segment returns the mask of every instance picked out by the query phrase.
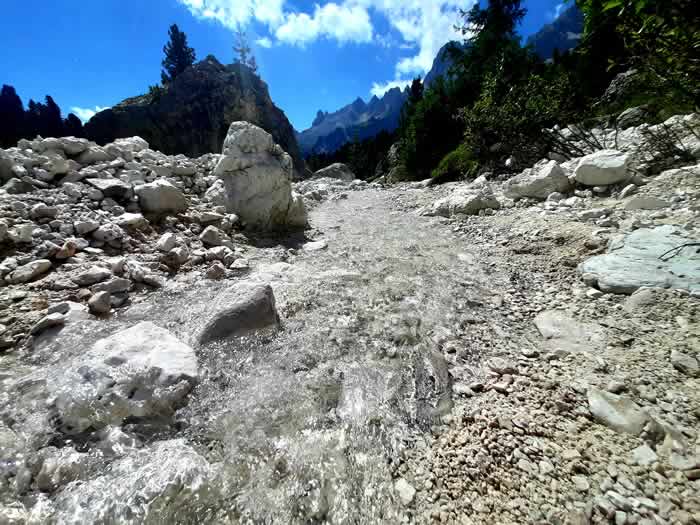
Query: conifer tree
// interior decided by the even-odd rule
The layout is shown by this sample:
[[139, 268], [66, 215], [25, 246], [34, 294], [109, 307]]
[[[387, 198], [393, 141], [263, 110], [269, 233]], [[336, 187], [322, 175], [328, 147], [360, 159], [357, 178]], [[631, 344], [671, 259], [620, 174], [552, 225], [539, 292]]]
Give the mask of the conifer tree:
[[188, 46], [186, 34], [180, 30], [176, 24], [172, 24], [168, 32], [169, 40], [163, 48], [165, 56], [162, 62], [163, 69], [161, 75], [162, 83], [165, 85], [173, 81], [179, 75], [192, 65], [196, 59], [196, 55], [194, 49]]
[[233, 48], [235, 56], [235, 62], [242, 64], [250, 68], [255, 73], [257, 73], [257, 63], [249, 44], [246, 32], [239, 28], [236, 33], [236, 39]]

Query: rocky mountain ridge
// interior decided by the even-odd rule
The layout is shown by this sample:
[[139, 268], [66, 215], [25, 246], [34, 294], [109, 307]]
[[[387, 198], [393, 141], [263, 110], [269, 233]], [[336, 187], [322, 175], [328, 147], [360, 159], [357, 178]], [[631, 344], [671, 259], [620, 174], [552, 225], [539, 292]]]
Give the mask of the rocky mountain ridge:
[[127, 99], [111, 108], [98, 113], [84, 126], [88, 138], [103, 145], [123, 137], [141, 136], [155, 149], [169, 155], [183, 154], [193, 157], [220, 151], [231, 122], [242, 120], [256, 124], [272, 135], [274, 139], [292, 157], [297, 173], [303, 172], [303, 162], [292, 127], [285, 115], [272, 101], [266, 84], [248, 68], [240, 64], [222, 65], [211, 55], [184, 71], [167, 87], [147, 95]]

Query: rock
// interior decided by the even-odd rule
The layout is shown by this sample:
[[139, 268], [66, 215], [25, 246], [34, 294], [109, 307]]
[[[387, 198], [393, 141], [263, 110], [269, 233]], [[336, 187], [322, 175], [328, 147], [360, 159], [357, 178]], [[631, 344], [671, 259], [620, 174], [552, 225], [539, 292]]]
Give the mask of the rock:
[[184, 264], [189, 260], [190, 256], [188, 248], [184, 245], [177, 247], [172, 249], [166, 254], [162, 256], [161, 260], [169, 267], [173, 268], [177, 268]]
[[15, 195], [33, 192], [36, 189], [33, 185], [25, 181], [16, 178], [12, 178], [2, 187], [8, 194]]
[[33, 326], [30, 331], [32, 335], [38, 335], [48, 329], [58, 326], [63, 326], [65, 323], [65, 318], [62, 313], [54, 312], [55, 313], [50, 313], [44, 317]]
[[455, 215], [474, 215], [484, 209], [496, 209], [500, 208], [500, 204], [493, 194], [489, 185], [477, 189], [469, 188], [460, 188], [454, 191], [450, 196], [436, 201], [433, 205], [426, 213], [426, 215], [449, 217]]
[[218, 280], [223, 279], [226, 275], [226, 269], [221, 263], [217, 261], [208, 268], [205, 273], [205, 278], [212, 280]]
[[591, 386], [588, 389], [588, 398], [589, 408], [596, 420], [618, 432], [639, 435], [642, 431], [649, 418], [636, 403], [624, 397], [608, 393]]
[[307, 252], [321, 251], [327, 249], [328, 245], [325, 240], [321, 240], [317, 241], [306, 242], [303, 246], [303, 250]]
[[11, 241], [17, 244], [28, 244], [32, 243], [33, 239], [33, 224], [22, 224], [16, 226], [8, 231], [7, 235]]
[[106, 197], [113, 198], [117, 200], [122, 200], [130, 198], [132, 193], [132, 186], [118, 179], [109, 177], [111, 178], [89, 178], [85, 179], [85, 182], [97, 189]]
[[98, 315], [109, 313], [111, 309], [111, 296], [110, 292], [106, 291], [101, 291], [96, 293], [92, 296], [88, 302], [88, 307], [91, 312]]
[[662, 199], [651, 196], [637, 195], [625, 202], [624, 207], [627, 210], [656, 210], [666, 208], [670, 206], [670, 203]]
[[110, 270], [99, 266], [93, 266], [71, 278], [73, 279], [71, 280], [81, 287], [93, 285], [109, 278], [113, 275]]
[[547, 199], [552, 193], [567, 193], [571, 188], [570, 182], [566, 174], [556, 161], [551, 161], [544, 164], [539, 164], [532, 168], [524, 171], [520, 174], [510, 179], [507, 184], [505, 194], [508, 198], [517, 199], [528, 197], [543, 200]]
[[315, 172], [313, 176], [316, 178], [331, 178], [341, 180], [347, 182], [351, 182], [357, 178], [348, 166], [342, 163], [334, 163]]
[[673, 349], [671, 353], [671, 363], [675, 369], [684, 374], [693, 377], [700, 377], [700, 367], [697, 359], [689, 355], [683, 353], [675, 349]]
[[99, 228], [100, 224], [97, 222], [89, 220], [82, 220], [73, 223], [75, 231], [78, 235], [84, 235], [88, 233], [92, 232]]
[[575, 170], [575, 177], [576, 181], [587, 186], [596, 186], [616, 184], [629, 178], [629, 163], [630, 159], [629, 155], [616, 150], [600, 150], [581, 158], [578, 165]]
[[162, 252], [168, 252], [174, 248], [175, 248], [177, 242], [177, 238], [174, 234], [169, 232], [162, 235], [156, 244], [156, 249]]
[[114, 220], [117, 225], [123, 228], [130, 228], [136, 230], [143, 230], [147, 228], [150, 222], [140, 213], [124, 213], [114, 219]]
[[647, 109], [643, 107], [631, 107], [622, 112], [617, 118], [616, 125], [622, 130], [624, 130], [634, 126], [638, 126], [648, 121], [649, 113]]
[[196, 338], [199, 344], [205, 344], [209, 342], [241, 335], [270, 326], [277, 326], [279, 322], [272, 288], [268, 285], [241, 283], [228, 288], [214, 297], [207, 312], [203, 312], [202, 326], [199, 330]]
[[534, 320], [536, 327], [545, 340], [545, 345], [550, 351], [583, 352], [594, 352], [604, 350], [606, 343], [605, 331], [600, 325], [593, 323], [584, 323], [577, 321], [565, 313], [557, 310], [548, 310], [537, 315]]
[[658, 456], [647, 444], [643, 444], [632, 451], [632, 455], [634, 462], [638, 465], [644, 466], [648, 466], [658, 461]]
[[124, 231], [117, 225], [113, 223], [108, 223], [99, 227], [92, 233], [92, 237], [97, 240], [103, 242], [110, 244], [116, 243], [120, 243], [124, 235]]
[[132, 282], [128, 279], [120, 277], [114, 277], [109, 280], [105, 282], [98, 283], [91, 287], [91, 291], [94, 293], [102, 292], [105, 291], [114, 294], [126, 292], [130, 289]]
[[133, 281], [139, 283], [143, 283], [156, 288], [160, 288], [164, 286], [165, 282], [162, 278], [145, 269], [145, 268], [136, 261], [130, 260], [128, 264], [130, 276]]
[[213, 173], [223, 182], [225, 195], [224, 204], [227, 212], [236, 214], [251, 228], [265, 230], [306, 227], [307, 222], [306, 213], [301, 197], [291, 192], [292, 160], [274, 141], [271, 135], [247, 122], [233, 122], [229, 128], [223, 147], [223, 155]]
[[621, 191], [620, 195], [620, 199], [624, 199], [628, 197], [638, 190], [636, 189], [638, 188], [636, 184], [629, 184]]
[[79, 356], [67, 365], [63, 373], [57, 375], [56, 380], [48, 385], [54, 397], [53, 405], [61, 431], [70, 435], [81, 433], [90, 428], [96, 430], [108, 425], [120, 425], [126, 418], [138, 418], [142, 419], [170, 417], [183, 403], [187, 395], [198, 379], [197, 359], [194, 350], [177, 339], [169, 332], [149, 322], [142, 322], [132, 327], [116, 333], [95, 343], [91, 350]]
[[414, 487], [403, 478], [399, 478], [394, 485], [395, 490], [404, 506], [408, 506], [412, 503], [415, 496], [416, 491]]
[[665, 225], [650, 229], [643, 228], [625, 235], [621, 235], [611, 240], [606, 254], [592, 257], [579, 265], [578, 269], [587, 284], [594, 286], [605, 292], [624, 294], [631, 294], [642, 287], [650, 287], [684, 289], [689, 291], [700, 289], [700, 254], [691, 247], [681, 250], [672, 257], [668, 257], [663, 260], [659, 258], [662, 254], [686, 243], [690, 243], [694, 240], [679, 227]]
[[77, 158], [78, 162], [83, 165], [89, 165], [107, 161], [110, 160], [110, 155], [101, 147], [96, 145], [92, 145], [80, 154]]
[[304, 164], [297, 143], [294, 130], [283, 112], [274, 105], [269, 95], [267, 85], [247, 67], [239, 64], [223, 65], [210, 55], [177, 76], [155, 101], [148, 95], [133, 97], [97, 114], [86, 124], [85, 129], [88, 138], [100, 144], [105, 144], [113, 141], [123, 147], [115, 138], [119, 135], [147, 137], [151, 148], [172, 155], [181, 153], [193, 158], [216, 151], [220, 148], [225, 129], [234, 121], [248, 121], [272, 134], [276, 143], [280, 144], [291, 156], [300, 174]]
[[143, 212], [151, 214], [160, 215], [171, 213], [175, 214], [183, 212], [189, 207], [185, 196], [181, 191], [166, 180], [162, 179], [158, 179], [154, 182], [136, 186], [134, 190], [139, 199], [139, 204]]
[[78, 247], [76, 242], [72, 240], [67, 240], [59, 249], [54, 256], [58, 260], [64, 260], [73, 257], [77, 251]]
[[207, 226], [204, 231], [200, 234], [199, 238], [205, 246], [220, 246], [229, 244], [231, 241], [225, 233], [219, 229], [213, 226]]
[[39, 203], [32, 207], [30, 211], [30, 216], [35, 219], [48, 218], [54, 218], [58, 213], [58, 209], [54, 206], [48, 206], [43, 203]]
[[39, 259], [19, 267], [10, 273], [5, 279], [11, 284], [16, 284], [25, 283], [33, 280], [47, 272], [51, 269], [52, 265], [49, 260]]
[[44, 459], [41, 468], [36, 477], [36, 484], [39, 489], [46, 492], [52, 492], [69, 483], [80, 479], [86, 477], [89, 467], [88, 463], [89, 459], [89, 455], [79, 453], [70, 448], [66, 448], [59, 451]]

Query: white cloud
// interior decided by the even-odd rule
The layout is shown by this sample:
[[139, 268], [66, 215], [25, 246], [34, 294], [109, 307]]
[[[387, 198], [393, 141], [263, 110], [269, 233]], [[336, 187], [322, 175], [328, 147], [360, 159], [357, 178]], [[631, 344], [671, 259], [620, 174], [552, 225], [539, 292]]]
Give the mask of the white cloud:
[[372, 95], [374, 95], [381, 98], [386, 92], [393, 88], [397, 87], [403, 90], [406, 87], [411, 84], [412, 80], [396, 80], [392, 81], [389, 81], [385, 83], [380, 83], [374, 82], [370, 91]]
[[71, 107], [71, 111], [84, 123], [91, 119], [95, 114], [99, 112], [110, 108], [106, 107], [95, 106], [95, 109], [76, 107]]
[[227, 27], [233, 29], [246, 25], [253, 20], [275, 27], [282, 23], [284, 17], [283, 8], [284, 0], [177, 0], [182, 4], [187, 7], [194, 16], [205, 19], [215, 20]]
[[265, 48], [271, 48], [273, 44], [271, 39], [267, 37], [263, 37], [258, 39], [254, 42], [259, 46]]
[[371, 42], [373, 35], [373, 29], [369, 14], [363, 6], [344, 4], [340, 5], [331, 2], [322, 6], [316, 5], [312, 16], [305, 13], [291, 13], [286, 15], [285, 22], [275, 30], [275, 35], [279, 41], [302, 46], [320, 37], [325, 37], [334, 39], [341, 43], [349, 42], [364, 43]]
[[565, 7], [565, 3], [562, 2], [555, 7], [555, 18], [558, 18], [566, 6]]

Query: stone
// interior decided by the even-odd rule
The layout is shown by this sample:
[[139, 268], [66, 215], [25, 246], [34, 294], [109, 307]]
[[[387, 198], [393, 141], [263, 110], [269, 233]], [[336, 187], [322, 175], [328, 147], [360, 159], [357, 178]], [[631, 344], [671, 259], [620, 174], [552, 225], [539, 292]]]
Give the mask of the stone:
[[111, 309], [111, 296], [110, 292], [106, 291], [99, 291], [90, 298], [88, 302], [88, 307], [91, 312], [98, 315], [109, 313]]
[[214, 263], [206, 270], [205, 275], [206, 278], [212, 280], [218, 280], [223, 279], [226, 275], [226, 270], [224, 266], [218, 261]]
[[16, 178], [12, 178], [2, 187], [8, 194], [15, 195], [29, 193], [34, 191], [35, 187], [31, 184], [25, 181]]
[[541, 200], [548, 199], [551, 194], [556, 193], [567, 193], [571, 188], [571, 184], [567, 176], [561, 167], [556, 161], [552, 160], [543, 164], [541, 163], [530, 169], [527, 169], [520, 174], [510, 179], [507, 184], [505, 192], [506, 197], [514, 199], [527, 198], [533, 198]]
[[620, 193], [620, 199], [625, 199], [637, 191], [637, 187], [638, 188], [636, 184], [628, 184]]
[[545, 341], [545, 347], [551, 351], [563, 351], [576, 353], [583, 352], [594, 352], [604, 350], [607, 340], [604, 329], [599, 324], [579, 322], [564, 312], [557, 310], [547, 310], [537, 315], [534, 319], [534, 323]]
[[97, 266], [93, 266], [72, 277], [72, 281], [76, 283], [79, 286], [90, 286], [105, 280], [111, 277], [112, 273], [109, 269]]
[[601, 150], [582, 157], [575, 170], [574, 175], [576, 181], [587, 186], [598, 186], [615, 184], [629, 179], [629, 168], [630, 158], [628, 154], [615, 150]]
[[120, 242], [124, 236], [124, 230], [116, 224], [112, 223], [108, 223], [98, 227], [96, 230], [92, 232], [92, 237], [97, 240], [103, 242], [110, 244]]
[[314, 173], [314, 178], [331, 178], [340, 180], [346, 182], [351, 182], [357, 178], [350, 168], [346, 165], [342, 163], [335, 163], [319, 170]]
[[122, 200], [130, 198], [132, 193], [132, 186], [122, 181], [122, 180], [110, 177], [111, 178], [89, 178], [85, 179], [85, 182], [97, 189], [106, 197], [118, 200]]
[[628, 433], [634, 435], [639, 435], [642, 431], [645, 425], [649, 420], [649, 416], [643, 412], [637, 404], [627, 398], [609, 393], [592, 386], [588, 387], [588, 398], [589, 408], [595, 419], [601, 423], [620, 433]]
[[632, 457], [634, 462], [638, 465], [644, 466], [648, 466], [658, 461], [658, 456], [647, 444], [643, 444], [632, 451]]
[[54, 400], [51, 408], [59, 416], [55, 419], [63, 433], [70, 435], [79, 434], [90, 428], [96, 430], [109, 425], [120, 425], [126, 418], [165, 418], [173, 415], [175, 410], [183, 405], [186, 397], [198, 379], [197, 359], [193, 349], [179, 340], [168, 331], [149, 322], [143, 322], [100, 340], [87, 352], [80, 355], [66, 365], [64, 370], [48, 385]]
[[162, 235], [156, 244], [156, 249], [162, 252], [168, 252], [174, 248], [175, 248], [177, 242], [177, 238], [174, 233], [169, 232]]
[[156, 215], [175, 214], [186, 211], [188, 207], [187, 199], [180, 189], [174, 186], [166, 180], [162, 179], [157, 179], [156, 181], [142, 185], [136, 186], [134, 190], [139, 199], [139, 204], [143, 212]]
[[90, 288], [93, 293], [105, 292], [109, 292], [110, 294], [114, 294], [126, 292], [131, 288], [132, 282], [128, 279], [121, 277], [113, 277], [107, 281], [96, 284]]
[[214, 226], [211, 225], [206, 227], [204, 231], [200, 234], [199, 238], [205, 246], [220, 246], [229, 244], [231, 242], [227, 235], [222, 231]]
[[671, 363], [674, 368], [684, 374], [693, 377], [700, 377], [700, 367], [696, 358], [687, 354], [681, 352], [674, 348], [671, 353]]
[[107, 161], [110, 160], [110, 156], [105, 149], [99, 146], [95, 145], [91, 145], [88, 149], [84, 150], [77, 158], [77, 162], [83, 165], [89, 165]]
[[115, 223], [119, 226], [123, 228], [130, 228], [136, 230], [143, 230], [147, 228], [150, 222], [140, 213], [123, 213], [114, 219]]
[[62, 313], [54, 312], [55, 313], [50, 313], [37, 322], [31, 329], [30, 331], [32, 335], [38, 335], [48, 329], [58, 326], [63, 326], [65, 323], [65, 317]]
[[451, 195], [435, 202], [424, 214], [434, 216], [450, 217], [456, 215], [474, 215], [485, 209], [496, 209], [500, 208], [500, 202], [495, 198], [489, 184], [479, 188], [462, 187], [453, 191]]
[[611, 240], [606, 254], [598, 255], [588, 259], [579, 265], [578, 270], [586, 283], [605, 292], [623, 294], [631, 294], [642, 287], [651, 287], [681, 289], [691, 291], [700, 289], [700, 256], [695, 248], [691, 247], [679, 250], [674, 256], [659, 259], [663, 254], [693, 240], [681, 227], [665, 225], [652, 228], [645, 228], [615, 237]]
[[78, 221], [73, 223], [75, 231], [78, 235], [84, 235], [92, 232], [99, 228], [100, 224], [98, 222], [89, 220]]
[[637, 195], [628, 200], [624, 204], [624, 210], [658, 210], [670, 207], [670, 203], [657, 197], [642, 195]]
[[177, 268], [184, 264], [189, 260], [190, 256], [188, 248], [184, 245], [173, 248], [162, 256], [161, 260], [168, 266], [173, 268]]
[[399, 478], [394, 485], [395, 490], [404, 506], [408, 506], [412, 503], [415, 496], [416, 492], [415, 488], [403, 478]]
[[572, 480], [577, 491], [582, 492], [586, 492], [590, 489], [590, 485], [588, 481], [585, 477], [581, 476], [572, 476]]
[[76, 253], [78, 249], [78, 244], [73, 240], [67, 240], [59, 249], [54, 256], [56, 260], [64, 260], [73, 257]]
[[328, 245], [325, 240], [321, 240], [317, 241], [306, 242], [303, 246], [303, 250], [307, 252], [321, 251], [327, 249]]
[[58, 213], [58, 209], [54, 206], [49, 206], [44, 203], [39, 203], [31, 208], [30, 212], [30, 216], [35, 219], [48, 218], [54, 218]]
[[53, 267], [51, 261], [44, 259], [40, 259], [31, 262], [19, 267], [10, 273], [5, 279], [11, 284], [16, 284], [25, 283], [33, 280], [47, 272]]
[[273, 140], [272, 136], [260, 128], [247, 122], [232, 122], [223, 145], [223, 156], [216, 166], [214, 173], [223, 183], [223, 197], [222, 202], [227, 212], [237, 214], [249, 228], [264, 230], [295, 228], [304, 228], [307, 224], [306, 212], [301, 196], [292, 193], [291, 180], [293, 167], [292, 160]]
[[275, 305], [275, 300], [272, 288], [268, 285], [245, 283], [235, 285], [221, 292], [212, 299], [206, 312], [202, 312], [202, 321], [196, 337], [198, 343], [202, 345], [210, 342], [242, 335], [264, 328], [278, 326], [279, 320]]

